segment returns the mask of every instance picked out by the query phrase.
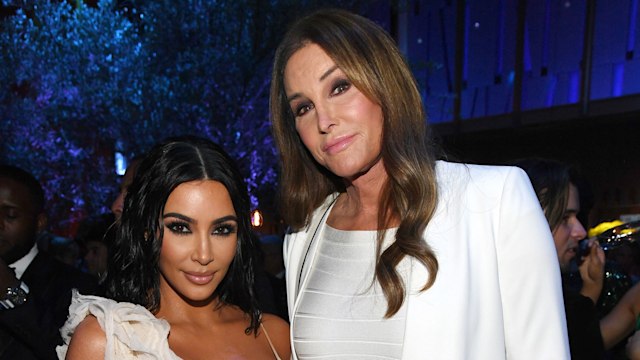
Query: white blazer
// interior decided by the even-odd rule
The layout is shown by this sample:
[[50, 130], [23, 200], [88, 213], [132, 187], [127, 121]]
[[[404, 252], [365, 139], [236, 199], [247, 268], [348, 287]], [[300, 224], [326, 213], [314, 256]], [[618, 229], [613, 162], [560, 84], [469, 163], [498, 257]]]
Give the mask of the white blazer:
[[[434, 249], [439, 265], [439, 269], [434, 286], [423, 292], [418, 291], [426, 282], [427, 270], [420, 263], [414, 262], [409, 289], [407, 317], [402, 359], [485, 359], [489, 360], [512, 359], [570, 359], [558, 261], [551, 233], [526, 173], [519, 168], [460, 164], [438, 161], [436, 167], [438, 187], [438, 203], [435, 214], [422, 237]], [[284, 253], [286, 271], [288, 304], [292, 335], [295, 330], [295, 313], [299, 303], [299, 288], [305, 286], [308, 275], [302, 272], [303, 263], [311, 264], [315, 255], [316, 245], [337, 194], [333, 194], [315, 211], [307, 228], [285, 236]], [[293, 347], [293, 360], [297, 358]]]

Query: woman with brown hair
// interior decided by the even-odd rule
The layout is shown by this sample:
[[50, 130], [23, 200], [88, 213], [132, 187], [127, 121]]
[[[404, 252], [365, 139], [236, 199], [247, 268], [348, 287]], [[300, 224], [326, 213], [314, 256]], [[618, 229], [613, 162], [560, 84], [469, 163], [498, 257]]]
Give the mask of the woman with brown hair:
[[529, 359], [569, 358], [560, 282], [551, 235], [525, 173], [514, 167], [489, 167], [437, 161], [429, 139], [422, 102], [414, 78], [394, 42], [382, 28], [366, 18], [340, 10], [322, 10], [301, 19], [290, 28], [276, 52], [272, 77], [271, 108], [273, 129], [281, 160], [281, 211], [291, 230], [285, 241], [288, 300], [294, 358], [328, 357], [353, 358]]
[[576, 174], [570, 166], [556, 160], [537, 158], [528, 158], [517, 161], [513, 164], [525, 170], [529, 177], [551, 229], [561, 271], [563, 275], [568, 274], [572, 264], [578, 266], [581, 285], [579, 291], [566, 287], [563, 292], [571, 355], [573, 359], [596, 360], [607, 358], [606, 352], [625, 339], [635, 329], [637, 320], [640, 316], [640, 285], [636, 285], [629, 289], [608, 313], [604, 313], [596, 306], [604, 285], [605, 261], [605, 254], [596, 238], [586, 239], [587, 232], [578, 218], [580, 211], [580, 196]]

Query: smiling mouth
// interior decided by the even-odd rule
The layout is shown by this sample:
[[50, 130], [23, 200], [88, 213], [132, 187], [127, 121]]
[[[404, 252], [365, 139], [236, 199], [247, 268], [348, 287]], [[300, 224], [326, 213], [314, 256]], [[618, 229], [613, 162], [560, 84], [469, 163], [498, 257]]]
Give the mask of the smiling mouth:
[[201, 274], [191, 273], [185, 272], [185, 277], [191, 282], [198, 285], [204, 285], [209, 283], [213, 278], [215, 273], [205, 274]]
[[338, 153], [350, 145], [354, 137], [353, 135], [349, 136], [340, 137], [331, 141], [324, 145], [322, 149], [325, 153], [332, 154]]

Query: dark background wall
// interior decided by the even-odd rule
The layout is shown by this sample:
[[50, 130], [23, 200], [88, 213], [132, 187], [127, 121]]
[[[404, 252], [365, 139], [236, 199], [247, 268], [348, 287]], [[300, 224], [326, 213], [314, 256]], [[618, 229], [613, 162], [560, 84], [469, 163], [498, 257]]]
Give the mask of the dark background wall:
[[557, 159], [573, 165], [580, 171], [590, 188], [591, 194], [585, 193], [584, 205], [588, 207], [593, 202], [589, 218], [589, 226], [593, 226], [603, 221], [610, 221], [624, 215], [640, 214], [640, 113], [626, 113], [593, 119], [572, 119], [536, 125], [513, 126], [501, 129], [468, 131], [464, 133], [452, 133], [450, 129], [436, 126], [434, 130], [442, 147], [452, 159], [487, 164], [499, 164], [508, 162], [518, 158], [536, 156]]
[[498, 164], [522, 157], [546, 157], [565, 161], [580, 169], [592, 192], [585, 191], [584, 206], [591, 207], [589, 226], [628, 215], [640, 215], [640, 56], [640, 8], [637, 0], [570, 0], [564, 1], [542, 0], [412, 0], [397, 9], [395, 34], [411, 65], [421, 88], [430, 123], [444, 148], [450, 156], [461, 161]]

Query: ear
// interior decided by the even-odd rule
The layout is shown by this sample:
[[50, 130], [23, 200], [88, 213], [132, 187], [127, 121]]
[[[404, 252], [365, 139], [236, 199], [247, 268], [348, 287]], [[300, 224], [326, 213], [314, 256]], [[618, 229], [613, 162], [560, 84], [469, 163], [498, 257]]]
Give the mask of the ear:
[[46, 229], [48, 221], [48, 219], [45, 213], [43, 212], [37, 215], [37, 231], [38, 233], [43, 231]]

